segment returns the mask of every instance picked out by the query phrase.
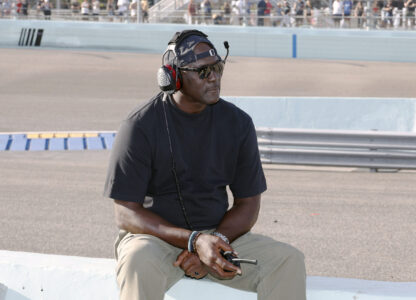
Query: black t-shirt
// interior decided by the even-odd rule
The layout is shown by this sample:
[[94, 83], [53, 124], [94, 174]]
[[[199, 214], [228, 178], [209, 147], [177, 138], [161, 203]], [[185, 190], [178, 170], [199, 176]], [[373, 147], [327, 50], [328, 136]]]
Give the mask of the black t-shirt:
[[172, 169], [172, 160], [163, 108], [165, 106], [178, 178], [188, 217], [195, 230], [215, 228], [220, 222], [228, 208], [227, 185], [236, 199], [254, 196], [266, 191], [266, 183], [260, 160], [255, 129], [250, 117], [236, 106], [221, 99], [216, 104], [207, 106], [200, 114], [187, 114], [178, 108], [170, 98], [163, 105], [161, 93], [144, 105], [137, 108], [123, 121], [115, 139], [109, 165], [104, 195], [113, 199], [143, 203], [146, 196], [152, 198], [153, 205], [147, 208], [177, 226], [187, 228], [179, 201]]

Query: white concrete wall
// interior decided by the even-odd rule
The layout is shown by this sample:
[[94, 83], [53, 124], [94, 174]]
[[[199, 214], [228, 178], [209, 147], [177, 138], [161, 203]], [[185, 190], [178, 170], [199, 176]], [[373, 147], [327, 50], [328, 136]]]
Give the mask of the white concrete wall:
[[256, 127], [290, 128], [309, 129], [348, 130], [368, 130], [391, 131], [416, 132], [416, 99], [395, 98], [391, 99], [385, 98], [329, 98], [321, 97], [317, 98], [313, 97], [247, 97], [240, 96], [236, 97], [223, 97], [227, 100], [235, 104], [242, 109], [250, 114]]
[[[379, 30], [375, 31], [332, 29], [316, 29], [261, 27], [187, 25], [183, 24], [132, 24], [88, 22], [16, 20], [0, 20], [0, 47], [18, 47], [20, 35], [22, 28], [45, 29], [41, 47], [128, 51], [135, 51], [147, 53], [163, 53], [169, 40], [175, 31], [179, 31], [184, 29], [197, 28], [207, 33], [220, 52], [224, 55], [223, 40], [229, 40], [231, 54], [237, 56], [249, 56], [291, 58], [357, 60], [393, 61], [416, 62], [416, 31], [389, 31]], [[296, 47], [293, 46], [296, 39]]]
[[[105, 259], [41, 254], [36, 253], [16, 252], [0, 250], [0, 283], [8, 287], [4, 300], [101, 300], [110, 299], [114, 300], [118, 298], [118, 290], [115, 279], [115, 261], [111, 259]], [[384, 282], [353, 279], [318, 277], [312, 277], [307, 278], [307, 292], [308, 300], [351, 300], [355, 299], [366, 300], [416, 300], [416, 282]], [[240, 291], [217, 284], [207, 280], [195, 280], [183, 278], [166, 293], [164, 300], [189, 300], [193, 299], [204, 300], [253, 300], [257, 298], [255, 293]], [[1, 300], [1, 290], [0, 286], [0, 300]]]

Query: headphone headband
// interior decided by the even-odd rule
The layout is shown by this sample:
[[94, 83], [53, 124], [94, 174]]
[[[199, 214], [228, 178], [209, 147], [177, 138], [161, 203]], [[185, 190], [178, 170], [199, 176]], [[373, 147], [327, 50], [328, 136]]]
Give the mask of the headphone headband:
[[188, 37], [193, 35], [200, 36], [205, 38], [209, 37], [207, 35], [202, 32], [198, 30], [192, 29], [194, 30], [185, 30], [181, 32], [176, 32], [174, 36], [172, 38], [168, 43], [168, 45], [174, 44], [175, 46], [180, 45], [182, 41], [186, 39]]

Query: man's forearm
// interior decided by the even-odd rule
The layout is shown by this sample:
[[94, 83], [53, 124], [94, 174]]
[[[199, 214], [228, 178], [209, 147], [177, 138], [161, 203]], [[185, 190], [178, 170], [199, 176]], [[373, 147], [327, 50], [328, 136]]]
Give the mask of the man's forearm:
[[155, 236], [178, 248], [187, 249], [188, 239], [191, 231], [181, 228], [175, 226], [159, 216], [144, 208], [140, 204], [129, 202], [115, 200], [115, 210], [117, 226], [121, 229], [125, 230], [134, 234], [147, 234]]
[[254, 225], [256, 223], [260, 207], [260, 197], [262, 196], [258, 195], [253, 197], [241, 199], [235, 199], [233, 207], [227, 212], [219, 225], [216, 230], [217, 231], [225, 235], [229, 240], [231, 242], [250, 230]]

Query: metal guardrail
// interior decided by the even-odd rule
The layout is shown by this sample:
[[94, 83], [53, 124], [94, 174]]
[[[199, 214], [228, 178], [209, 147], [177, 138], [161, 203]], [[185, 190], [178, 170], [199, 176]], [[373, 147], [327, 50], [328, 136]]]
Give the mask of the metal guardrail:
[[311, 130], [287, 129], [256, 128], [257, 135], [262, 163], [300, 165], [327, 166], [350, 167], [359, 167], [375, 169], [416, 169], [416, 133], [365, 131]]
[[[357, 167], [375, 169], [416, 169], [416, 133], [367, 131], [315, 130], [263, 128], [259, 126], [256, 130], [262, 163], [277, 164], [345, 167]], [[96, 150], [111, 149], [116, 132], [70, 132], [20, 133], [0, 133], [0, 151], [26, 151], [81, 150]]]

